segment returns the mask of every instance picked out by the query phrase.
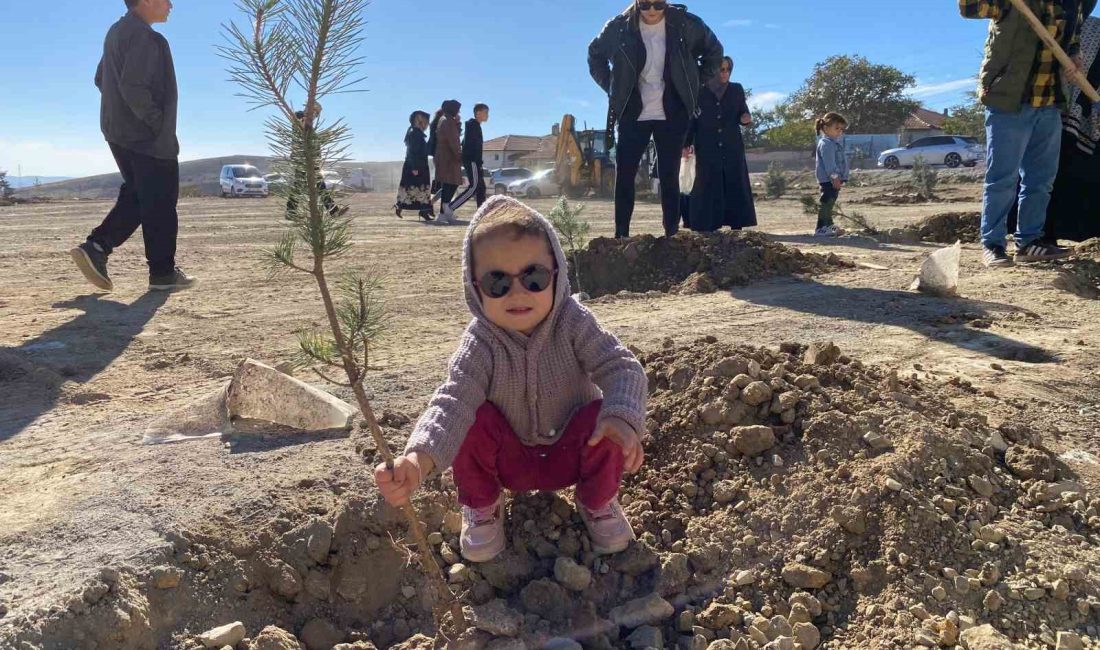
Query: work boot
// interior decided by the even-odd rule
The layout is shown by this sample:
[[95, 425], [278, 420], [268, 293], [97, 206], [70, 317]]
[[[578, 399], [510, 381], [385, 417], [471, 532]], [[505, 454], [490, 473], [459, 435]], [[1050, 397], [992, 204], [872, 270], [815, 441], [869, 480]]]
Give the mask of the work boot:
[[154, 291], [170, 291], [187, 289], [192, 287], [197, 283], [197, 279], [188, 275], [177, 266], [171, 274], [157, 275], [150, 275], [149, 290]]
[[85, 242], [70, 250], [70, 254], [79, 269], [87, 280], [96, 287], [106, 291], [113, 291], [113, 283], [108, 274], [107, 267], [107, 255], [98, 244], [90, 241]]
[[604, 555], [616, 553], [626, 549], [630, 542], [635, 539], [634, 533], [616, 496], [603, 507], [595, 510], [590, 510], [582, 504], [578, 503], [578, 511], [588, 530], [592, 545], [592, 550], [597, 554]]
[[496, 557], [505, 547], [506, 540], [504, 531], [503, 512], [504, 499], [502, 494], [493, 505], [482, 508], [462, 507], [462, 526], [460, 539], [461, 555], [470, 562], [486, 562]]

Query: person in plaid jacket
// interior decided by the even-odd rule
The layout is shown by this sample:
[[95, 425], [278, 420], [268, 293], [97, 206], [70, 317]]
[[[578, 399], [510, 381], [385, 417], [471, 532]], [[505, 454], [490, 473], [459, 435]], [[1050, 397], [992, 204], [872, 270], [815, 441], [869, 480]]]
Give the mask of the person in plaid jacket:
[[[1066, 102], [1063, 80], [1065, 72], [1051, 50], [1034, 32], [1031, 26], [1009, 0], [959, 0], [960, 14], [966, 18], [991, 20], [979, 82], [978, 97], [987, 110], [987, 167], [981, 226], [983, 261], [987, 266], [1009, 266], [1013, 261], [1006, 253], [1007, 220], [1019, 187], [1020, 209], [1015, 239], [1016, 247], [1015, 262], [1027, 262], [1063, 258], [1069, 251], [1042, 239], [1050, 193], [1057, 173], [1061, 142], [1061, 112]], [[1025, 0], [1030, 8], [1072, 57], [1079, 54], [1081, 25], [1096, 5], [1096, 0]]]

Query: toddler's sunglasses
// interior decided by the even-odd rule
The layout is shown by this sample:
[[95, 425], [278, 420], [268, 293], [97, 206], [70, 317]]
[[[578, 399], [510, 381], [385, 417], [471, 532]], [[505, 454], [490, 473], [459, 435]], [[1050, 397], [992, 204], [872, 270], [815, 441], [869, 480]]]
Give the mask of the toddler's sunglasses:
[[643, 1], [638, 3], [639, 9], [645, 11], [651, 10], [663, 11], [667, 9], [668, 3], [664, 1]]
[[518, 274], [509, 274], [502, 271], [490, 271], [484, 274], [474, 283], [490, 298], [497, 299], [505, 297], [511, 291], [514, 280], [518, 279], [524, 288], [531, 293], [540, 293], [549, 287], [558, 269], [551, 270], [537, 263], [526, 268]]

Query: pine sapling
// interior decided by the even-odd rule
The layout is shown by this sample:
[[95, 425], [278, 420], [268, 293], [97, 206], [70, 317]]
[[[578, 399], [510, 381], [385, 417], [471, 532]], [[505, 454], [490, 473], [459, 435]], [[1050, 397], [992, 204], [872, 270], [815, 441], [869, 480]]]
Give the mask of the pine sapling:
[[[381, 431], [363, 384], [374, 344], [386, 328], [387, 319], [380, 295], [381, 284], [377, 273], [333, 275], [328, 266], [351, 250], [351, 220], [322, 183], [320, 170], [345, 159], [352, 135], [343, 121], [325, 122], [320, 119], [320, 100], [333, 93], [352, 92], [362, 80], [354, 76], [361, 62], [357, 53], [362, 40], [363, 12], [369, 0], [240, 0], [240, 7], [247, 16], [247, 30], [232, 24], [224, 28], [228, 43], [220, 53], [232, 63], [230, 74], [255, 108], [273, 107], [276, 114], [267, 120], [268, 137], [276, 158], [287, 172], [288, 230], [280, 242], [265, 257], [272, 276], [285, 272], [299, 272], [314, 277], [325, 309], [328, 330], [300, 334], [298, 362], [312, 364], [322, 378], [351, 388], [383, 462], [392, 468], [395, 459]], [[419, 552], [420, 562], [431, 587], [437, 624], [442, 632], [445, 611], [449, 610], [455, 631], [465, 631], [466, 625], [459, 599], [449, 590], [412, 504], [400, 507]], [[304, 110], [298, 115], [288, 98], [292, 90], [303, 95]], [[343, 379], [332, 376], [342, 371]]]
[[777, 199], [783, 196], [787, 189], [788, 182], [782, 166], [778, 161], [773, 161], [768, 167], [764, 182], [765, 186], [765, 191], [768, 198]]
[[923, 158], [918, 156], [914, 162], [911, 173], [911, 177], [920, 198], [926, 201], [932, 201], [935, 197], [935, 190], [938, 184], [939, 180], [938, 172], [929, 164]]
[[590, 232], [590, 224], [579, 217], [586, 207], [583, 203], [574, 207], [570, 205], [567, 198], [562, 197], [550, 212], [548, 218], [565, 245], [573, 270], [575, 287], [578, 293], [583, 293], [578, 256], [586, 245], [588, 236]]

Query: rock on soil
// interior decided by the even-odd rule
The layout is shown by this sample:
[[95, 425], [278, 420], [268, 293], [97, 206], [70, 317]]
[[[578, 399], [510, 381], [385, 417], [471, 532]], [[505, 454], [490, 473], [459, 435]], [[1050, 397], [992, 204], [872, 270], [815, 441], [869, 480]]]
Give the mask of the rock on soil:
[[246, 630], [244, 625], [239, 621], [215, 628], [205, 632], [199, 636], [199, 641], [207, 648], [221, 648], [224, 646], [234, 646], [245, 638], [246, 634]]
[[250, 650], [304, 650], [304, 646], [290, 633], [276, 626], [266, 626], [252, 641]]
[[623, 240], [604, 238], [593, 239], [577, 259], [585, 289], [593, 298], [625, 291], [639, 293], [654, 291], [677, 293], [706, 293], [747, 284], [755, 280], [778, 275], [803, 274], [820, 274], [850, 266], [835, 255], [808, 254], [772, 241], [762, 234], [753, 232], [722, 232], [703, 234], [684, 231], [670, 238], [644, 235]]

